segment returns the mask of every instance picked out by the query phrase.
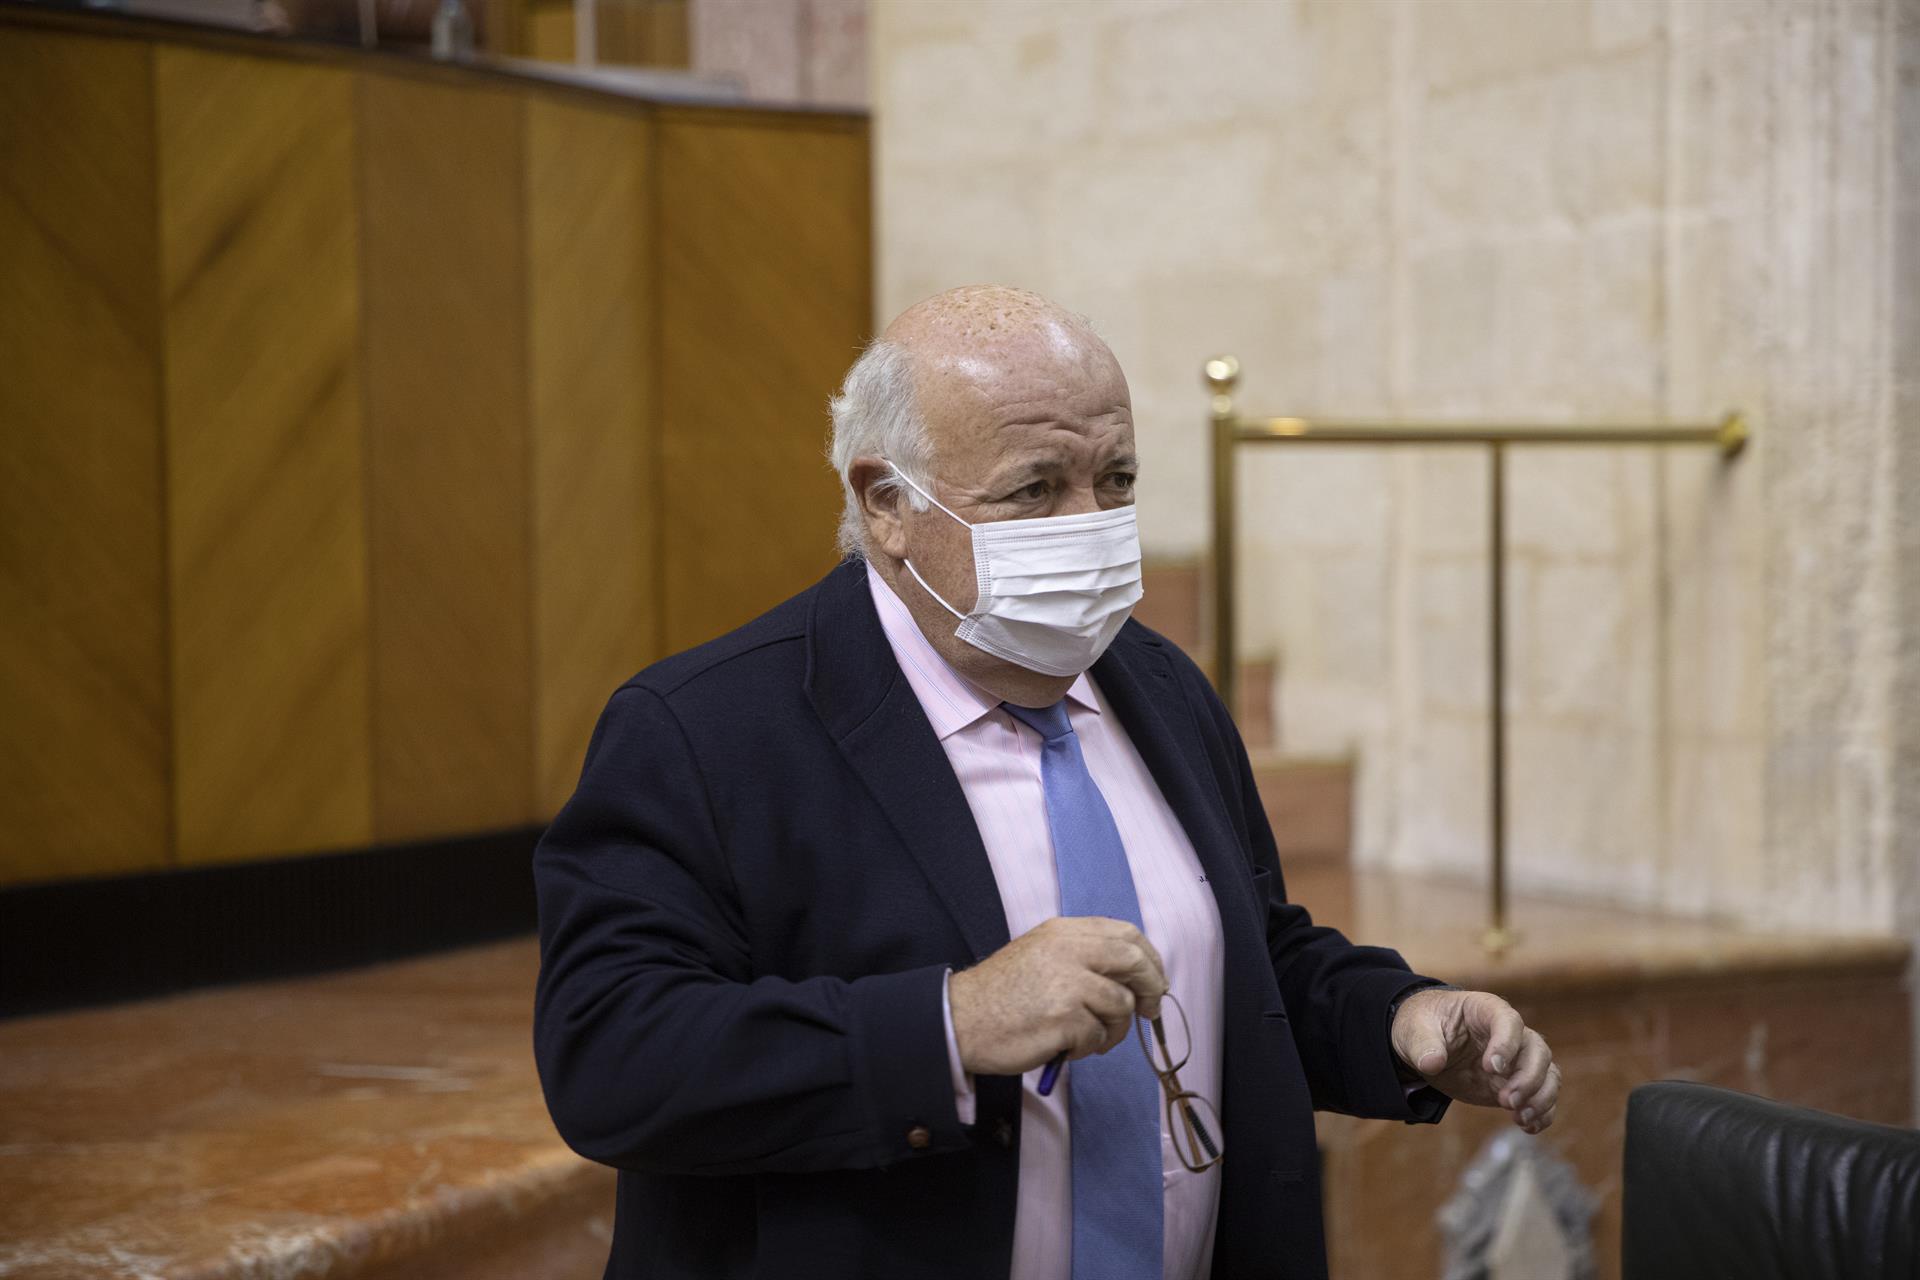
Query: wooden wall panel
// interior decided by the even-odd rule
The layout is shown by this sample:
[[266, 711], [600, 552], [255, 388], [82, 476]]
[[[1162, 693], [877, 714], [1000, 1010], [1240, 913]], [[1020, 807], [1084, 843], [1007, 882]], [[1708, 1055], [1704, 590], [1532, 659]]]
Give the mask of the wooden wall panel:
[[526, 270], [522, 106], [517, 96], [472, 85], [439, 85], [368, 72], [361, 77], [361, 112], [374, 635], [375, 830], [382, 842], [496, 828], [534, 820], [530, 639]]
[[0, 789], [0, 883], [159, 868], [168, 851], [167, 714], [157, 285], [150, 50], [142, 43], [0, 29], [0, 381]]
[[826, 402], [872, 329], [868, 157], [864, 122], [664, 111], [658, 129], [662, 462], [659, 491], [666, 650], [677, 650], [720, 634], [809, 584], [832, 565], [840, 485], [825, 462]]
[[536, 99], [528, 104], [528, 224], [533, 534], [533, 658], [535, 705], [535, 796], [543, 817], [556, 812], [574, 788], [594, 723], [612, 690], [657, 655], [652, 475], [650, 228], [645, 180], [649, 125], [635, 114], [590, 109]]
[[371, 834], [364, 468], [358, 354], [359, 268], [352, 196], [354, 165], [351, 75], [343, 70], [162, 45], [155, 63], [165, 352], [177, 831], [181, 862], [215, 861], [364, 844]]
[[576, 50], [574, 10], [571, 2], [534, 4], [527, 8], [524, 19], [523, 32], [526, 43], [521, 55], [540, 60], [570, 63], [574, 61]]
[[824, 403], [871, 324], [865, 123], [849, 117], [604, 101], [510, 78], [142, 26], [124, 39], [82, 17], [31, 9], [0, 27], [0, 600], [1, 884], [471, 833], [546, 819], [570, 793], [590, 729], [612, 686], [658, 655], [716, 635], [810, 582], [831, 563], [837, 486], [823, 462]]

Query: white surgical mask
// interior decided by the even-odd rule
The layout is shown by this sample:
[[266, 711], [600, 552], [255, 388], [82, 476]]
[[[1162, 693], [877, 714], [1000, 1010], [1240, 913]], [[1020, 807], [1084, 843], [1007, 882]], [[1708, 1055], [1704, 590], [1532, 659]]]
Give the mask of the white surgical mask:
[[1078, 676], [1092, 666], [1112, 641], [1141, 597], [1141, 555], [1133, 506], [1078, 514], [968, 524], [895, 467], [904, 482], [953, 519], [970, 528], [979, 596], [971, 612], [963, 614], [932, 589], [909, 561], [906, 566], [923, 588], [960, 621], [955, 637], [983, 651], [1037, 672], [1058, 677]]

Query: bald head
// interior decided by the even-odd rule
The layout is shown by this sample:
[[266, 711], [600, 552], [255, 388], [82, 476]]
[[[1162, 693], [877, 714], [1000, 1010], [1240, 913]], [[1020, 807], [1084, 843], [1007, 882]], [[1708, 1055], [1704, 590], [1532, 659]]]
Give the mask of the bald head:
[[1001, 342], [1018, 335], [1049, 331], [1068, 331], [1091, 336], [1091, 326], [1085, 318], [1056, 305], [1034, 291], [999, 285], [970, 285], [951, 289], [919, 302], [896, 317], [881, 336], [881, 340], [915, 344], [985, 344]]
[[998, 398], [1020, 398], [1095, 382], [1107, 382], [1123, 403], [1127, 395], [1124, 377], [1114, 356], [1084, 318], [1029, 290], [993, 285], [971, 285], [949, 290], [916, 304], [892, 320], [879, 340], [903, 350], [912, 369], [914, 393], [921, 415], [933, 433], [936, 449], [956, 416], [968, 417], [968, 409]]

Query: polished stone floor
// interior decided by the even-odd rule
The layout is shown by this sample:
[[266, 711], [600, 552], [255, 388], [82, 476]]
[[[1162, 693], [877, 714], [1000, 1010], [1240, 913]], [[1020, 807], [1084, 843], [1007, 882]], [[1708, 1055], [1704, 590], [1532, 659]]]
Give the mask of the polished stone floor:
[[605, 1263], [613, 1173], [580, 1160], [561, 1143], [547, 1116], [532, 1062], [530, 1021], [537, 948], [529, 938], [324, 977], [214, 990], [124, 1006], [0, 1022], [0, 1274], [12, 1278], [405, 1275], [597, 1277]]

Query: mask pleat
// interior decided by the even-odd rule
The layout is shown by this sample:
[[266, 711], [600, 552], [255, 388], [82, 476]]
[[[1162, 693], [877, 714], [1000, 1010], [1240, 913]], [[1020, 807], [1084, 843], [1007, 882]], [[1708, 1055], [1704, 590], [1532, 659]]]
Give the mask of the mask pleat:
[[1044, 574], [997, 575], [992, 584], [992, 594], [998, 598], [1081, 592], [1091, 593], [1104, 591], [1140, 581], [1138, 560], [1111, 567], [1086, 569], [1074, 572], [1059, 572]]

